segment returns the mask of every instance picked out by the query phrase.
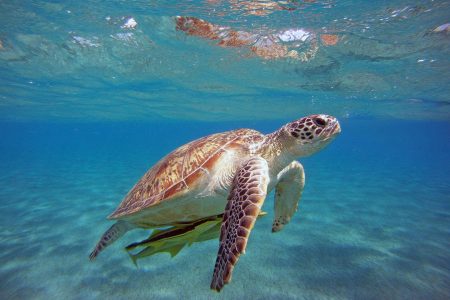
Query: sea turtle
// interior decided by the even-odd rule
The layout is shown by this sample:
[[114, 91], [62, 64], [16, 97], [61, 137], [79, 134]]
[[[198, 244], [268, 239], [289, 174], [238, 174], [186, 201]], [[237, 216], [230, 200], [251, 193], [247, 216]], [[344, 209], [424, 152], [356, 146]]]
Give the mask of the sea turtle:
[[267, 194], [275, 187], [275, 213], [272, 229], [273, 233], [281, 230], [290, 220], [297, 208], [304, 186], [304, 171], [302, 165], [295, 159], [313, 154], [326, 146], [341, 131], [339, 123], [335, 117], [319, 114], [301, 118], [285, 125], [275, 132], [265, 135], [253, 129], [241, 129], [210, 135], [191, 142], [178, 148], [163, 158], [146, 173], [129, 192], [119, 206], [108, 218], [118, 221], [106, 231], [90, 255], [91, 261], [106, 247], [133, 228], [154, 228], [172, 226], [183, 228], [206, 218], [223, 214], [220, 230], [220, 243], [211, 284], [211, 288], [218, 291], [231, 280], [232, 271], [241, 253], [245, 251], [247, 240]]

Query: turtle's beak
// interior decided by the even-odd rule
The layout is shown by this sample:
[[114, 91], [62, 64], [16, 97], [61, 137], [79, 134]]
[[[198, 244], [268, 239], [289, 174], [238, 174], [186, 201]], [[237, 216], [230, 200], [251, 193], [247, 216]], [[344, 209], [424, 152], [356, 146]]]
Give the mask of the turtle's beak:
[[332, 138], [339, 134], [341, 132], [341, 128], [338, 120], [334, 117], [330, 116], [326, 116], [327, 124], [324, 130], [324, 134], [326, 138], [327, 139]]
[[336, 135], [340, 133], [341, 133], [341, 128], [339, 123], [336, 119], [335, 126], [334, 124], [333, 128], [331, 132], [331, 135]]

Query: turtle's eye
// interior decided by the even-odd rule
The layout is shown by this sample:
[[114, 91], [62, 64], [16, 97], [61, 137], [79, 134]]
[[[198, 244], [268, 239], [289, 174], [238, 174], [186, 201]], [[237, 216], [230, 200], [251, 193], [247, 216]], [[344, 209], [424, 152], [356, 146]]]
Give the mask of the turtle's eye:
[[317, 117], [313, 119], [313, 121], [317, 126], [324, 127], [326, 125], [326, 121], [324, 119], [320, 117]]

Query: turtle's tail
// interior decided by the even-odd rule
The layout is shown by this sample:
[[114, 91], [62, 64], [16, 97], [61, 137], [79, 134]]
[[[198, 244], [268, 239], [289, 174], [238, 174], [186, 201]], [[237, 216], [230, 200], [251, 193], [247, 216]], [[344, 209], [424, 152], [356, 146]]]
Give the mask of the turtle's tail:
[[95, 259], [101, 251], [105, 249], [106, 247], [110, 245], [115, 241], [122, 236], [128, 231], [134, 227], [129, 223], [124, 221], [118, 221], [113, 225], [104, 233], [92, 252], [89, 256], [89, 257], [91, 261]]

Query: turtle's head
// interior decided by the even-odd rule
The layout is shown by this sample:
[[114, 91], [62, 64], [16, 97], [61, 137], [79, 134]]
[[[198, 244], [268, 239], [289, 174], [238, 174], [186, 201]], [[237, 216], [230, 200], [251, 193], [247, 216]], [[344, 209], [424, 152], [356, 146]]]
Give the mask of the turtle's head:
[[285, 125], [282, 129], [287, 137], [286, 143], [285, 145], [292, 154], [297, 157], [304, 156], [308, 156], [315, 153], [323, 148], [331, 142], [341, 131], [340, 125], [338, 121], [335, 117], [322, 114], [317, 115], [311, 115], [292, 122]]

